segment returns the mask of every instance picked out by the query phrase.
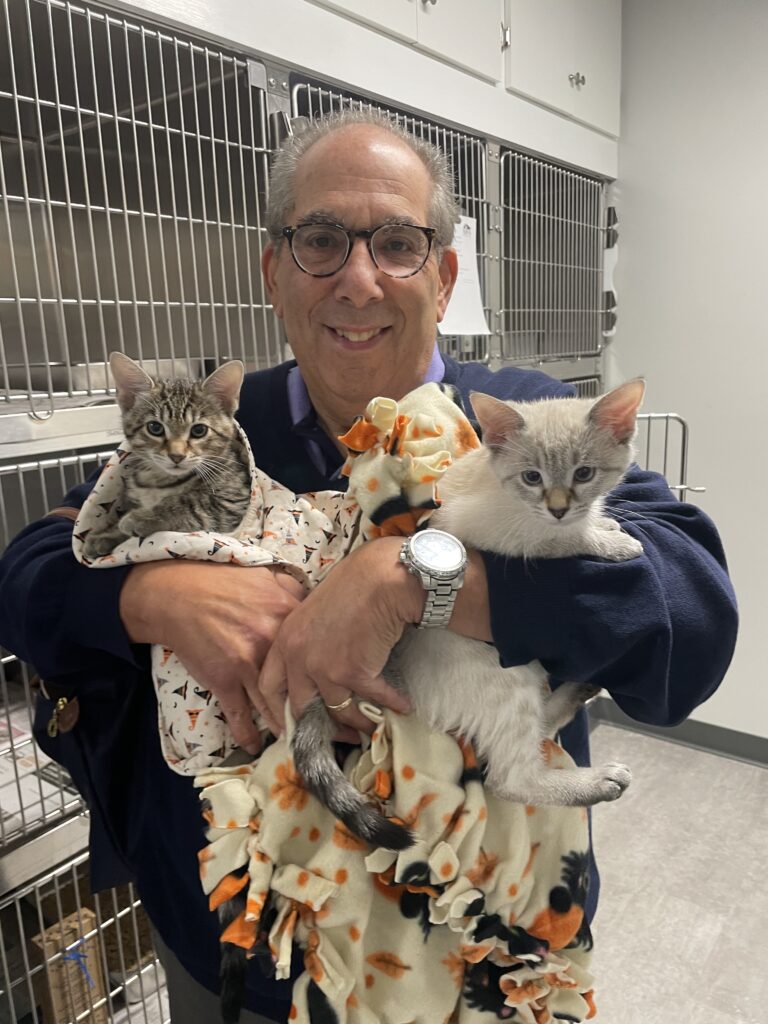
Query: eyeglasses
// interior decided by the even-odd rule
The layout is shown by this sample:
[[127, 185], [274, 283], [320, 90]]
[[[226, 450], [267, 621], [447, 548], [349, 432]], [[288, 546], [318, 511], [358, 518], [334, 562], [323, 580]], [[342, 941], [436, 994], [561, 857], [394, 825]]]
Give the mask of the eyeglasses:
[[435, 229], [408, 224], [389, 223], [371, 229], [349, 230], [335, 223], [308, 223], [281, 229], [281, 235], [288, 240], [294, 261], [300, 269], [311, 276], [326, 277], [336, 273], [347, 263], [355, 238], [366, 238], [368, 251], [376, 267], [390, 277], [402, 279], [412, 276], [422, 269], [430, 255]]

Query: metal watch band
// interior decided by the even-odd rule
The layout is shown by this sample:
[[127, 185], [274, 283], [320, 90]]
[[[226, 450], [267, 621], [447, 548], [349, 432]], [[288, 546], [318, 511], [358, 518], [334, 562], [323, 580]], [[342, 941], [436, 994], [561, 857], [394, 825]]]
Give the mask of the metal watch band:
[[417, 628], [446, 628], [449, 624], [459, 587], [456, 580], [446, 582], [437, 582], [435, 586], [426, 591], [426, 601], [421, 621]]
[[[407, 571], [418, 578], [425, 591], [426, 598], [422, 616], [417, 628], [446, 628], [449, 624], [458, 591], [463, 586], [465, 569], [467, 563], [466, 552], [458, 538], [441, 530], [429, 528], [416, 535], [405, 539], [401, 547], [399, 560], [406, 567]], [[439, 535], [443, 544], [447, 539], [449, 543], [457, 546], [457, 558], [453, 567], [449, 565], [432, 564], [417, 555], [413, 547], [416, 537], [423, 541], [428, 534]]]

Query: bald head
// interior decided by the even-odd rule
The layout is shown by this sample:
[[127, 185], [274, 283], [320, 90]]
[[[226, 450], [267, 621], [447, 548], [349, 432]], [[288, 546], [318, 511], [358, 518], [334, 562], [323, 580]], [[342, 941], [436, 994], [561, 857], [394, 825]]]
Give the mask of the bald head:
[[349, 139], [359, 138], [371, 159], [375, 161], [378, 147], [385, 146], [388, 155], [402, 148], [404, 161], [410, 154], [412, 174], [426, 173], [428, 185], [427, 221], [436, 231], [435, 240], [438, 247], [451, 245], [454, 227], [459, 211], [454, 197], [452, 176], [444, 154], [430, 143], [408, 132], [387, 115], [373, 111], [345, 110], [311, 122], [303, 132], [290, 138], [275, 157], [270, 175], [266, 227], [273, 241], [279, 241], [281, 229], [290, 222], [290, 215], [295, 206], [295, 199], [299, 170], [311, 152], [322, 146], [320, 154], [334, 154], [340, 166], [350, 153]]

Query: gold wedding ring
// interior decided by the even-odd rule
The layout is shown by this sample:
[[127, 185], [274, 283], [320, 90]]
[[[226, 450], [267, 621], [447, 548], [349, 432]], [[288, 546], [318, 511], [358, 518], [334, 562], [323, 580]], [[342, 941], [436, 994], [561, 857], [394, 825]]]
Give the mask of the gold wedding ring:
[[327, 709], [334, 712], [338, 711], [343, 710], [350, 706], [353, 700], [353, 696], [351, 693], [345, 700], [338, 704], [334, 705], [329, 704], [326, 702], [324, 702]]

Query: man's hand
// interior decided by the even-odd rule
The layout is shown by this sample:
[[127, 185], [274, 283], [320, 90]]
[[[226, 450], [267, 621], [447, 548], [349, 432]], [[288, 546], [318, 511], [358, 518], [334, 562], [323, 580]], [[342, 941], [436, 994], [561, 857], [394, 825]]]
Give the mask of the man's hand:
[[196, 562], [163, 561], [134, 566], [121, 591], [120, 614], [130, 639], [137, 643], [160, 643], [174, 651], [197, 682], [211, 690], [220, 703], [236, 743], [252, 753], [258, 753], [261, 738], [252, 720], [253, 706], [268, 720], [268, 708], [258, 689], [259, 670], [282, 623], [299, 605], [304, 593], [302, 586], [290, 576], [261, 567], [244, 567]]
[[[260, 674], [258, 688], [267, 708], [265, 715], [273, 731], [284, 729], [284, 697], [289, 694], [293, 713], [297, 715], [318, 692], [326, 704], [340, 704], [351, 694], [398, 711], [408, 711], [408, 701], [384, 681], [380, 673], [407, 623], [420, 621], [425, 597], [420, 583], [399, 564], [400, 538], [384, 538], [364, 544], [332, 569], [327, 578], [288, 617], [278, 631]], [[353, 729], [371, 731], [371, 723], [353, 704], [334, 715], [347, 729], [338, 735], [356, 740]]]

